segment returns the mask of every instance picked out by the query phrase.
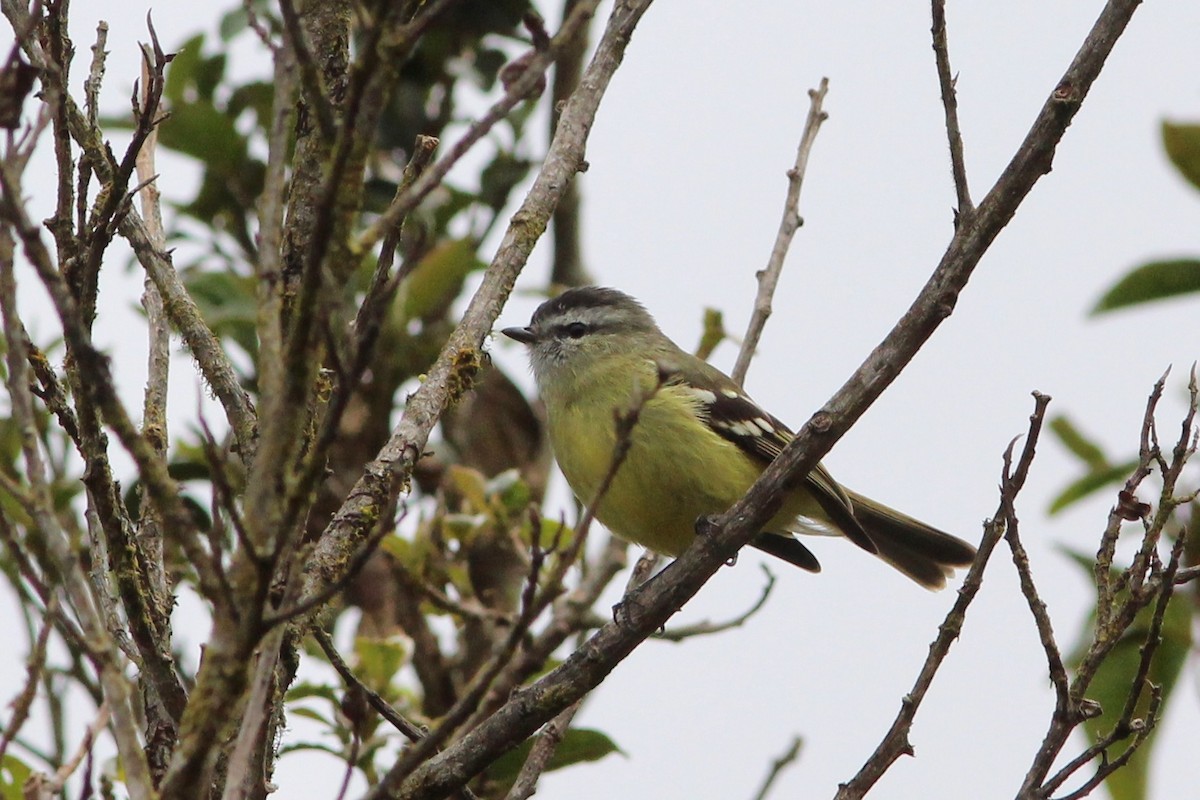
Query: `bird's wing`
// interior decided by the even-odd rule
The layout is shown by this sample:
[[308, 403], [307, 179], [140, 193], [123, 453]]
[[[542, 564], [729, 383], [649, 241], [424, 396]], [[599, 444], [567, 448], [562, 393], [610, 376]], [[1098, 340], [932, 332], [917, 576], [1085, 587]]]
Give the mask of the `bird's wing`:
[[[677, 371], [671, 379], [688, 387], [697, 400], [698, 414], [713, 430], [765, 465], [775, 459], [795, 435], [788, 427], [753, 401], [730, 379], [714, 367], [699, 361], [700, 366], [688, 371]], [[806, 477], [804, 485], [837, 528], [850, 540], [869, 552], [876, 553], [877, 548], [853, 513], [853, 505], [848, 494], [819, 463]]]

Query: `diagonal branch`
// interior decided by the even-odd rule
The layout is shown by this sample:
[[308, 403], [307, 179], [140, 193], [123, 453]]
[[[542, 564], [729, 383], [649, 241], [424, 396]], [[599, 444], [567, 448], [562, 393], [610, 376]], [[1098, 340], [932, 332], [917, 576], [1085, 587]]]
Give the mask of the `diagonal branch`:
[[952, 73], [949, 59], [945, 15], [945, 0], [932, 0], [932, 37], [951, 160], [952, 172], [957, 200], [956, 223], [973, 212], [974, 208], [969, 191], [963, 149], [963, 144], [957, 111], [956, 78]]
[[[740, 502], [712, 523], [687, 552], [658, 575], [629, 594], [621, 620], [605, 625], [564, 663], [532, 685], [514, 693], [503, 707], [452, 747], [420, 766], [399, 790], [404, 797], [434, 798], [463, 783], [516, 741], [527, 736], [595, 686], [642, 641], [667, 621], [770, 517], [783, 491], [800, 475], [807, 473], [894, 379], [953, 308], [954, 303], [987, 248], [1012, 217], [1037, 180], [1049, 170], [1057, 145], [1138, 5], [1138, 0], [1109, 0], [1065, 74], [1045, 102], [1025, 140], [975, 214], [959, 226], [937, 269], [902, 319], [850, 379], [802, 429]], [[397, 442], [414, 459], [425, 441], [424, 434]], [[500, 299], [480, 292], [463, 324], [468, 324], [483, 298]], [[457, 334], [451, 345], [464, 341]], [[354, 508], [354, 499], [342, 512]]]
[[810, 106], [793, 167], [787, 171], [788, 189], [780, 225], [766, 268], [757, 273], [758, 289], [751, 318], [731, 375], [732, 379], [739, 385], [743, 383], [767, 320], [772, 312], [772, 300], [792, 239], [803, 222], [799, 212], [799, 200], [809, 156], [820, 126], [828, 117], [822, 106], [828, 87], [828, 79], [823, 77], [817, 89], [809, 89]]
[[1029, 431], [1016, 470], [1012, 471], [1012, 453], [1016, 440], [1009, 445], [1004, 455], [1000, 505], [994, 517], [985, 526], [985, 533], [976, 558], [965, 578], [955, 603], [942, 624], [912, 689], [903, 698], [900, 711], [880, 744], [852, 779], [839, 787], [835, 800], [854, 800], [865, 796], [896, 760], [902, 755], [912, 755], [912, 748], [908, 736], [917, 711], [949, 649], [961, 632], [967, 609], [979, 590], [988, 561], [997, 544], [1004, 535], [1016, 496], [1024, 484], [1036, 447], [1049, 397], [1035, 392], [1035, 409], [1030, 418]]

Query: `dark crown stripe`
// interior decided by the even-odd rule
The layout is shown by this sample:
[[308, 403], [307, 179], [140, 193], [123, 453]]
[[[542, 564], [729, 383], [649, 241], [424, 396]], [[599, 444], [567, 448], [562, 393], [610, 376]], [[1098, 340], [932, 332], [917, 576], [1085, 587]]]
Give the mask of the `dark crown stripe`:
[[543, 304], [534, 315], [534, 322], [550, 317], [561, 315], [570, 310], [622, 305], [632, 305], [640, 309], [641, 305], [631, 297], [615, 289], [604, 287], [590, 286], [570, 289]]

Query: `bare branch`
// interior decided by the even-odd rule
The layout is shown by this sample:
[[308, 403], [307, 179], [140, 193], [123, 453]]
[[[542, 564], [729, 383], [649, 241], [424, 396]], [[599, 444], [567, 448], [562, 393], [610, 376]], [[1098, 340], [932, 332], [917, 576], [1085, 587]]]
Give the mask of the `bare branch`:
[[764, 563], [762, 569], [767, 579], [759, 597], [745, 612], [727, 621], [716, 623], [707, 620], [689, 625], [665, 629], [655, 634], [654, 639], [677, 643], [693, 637], [710, 635], [741, 627], [764, 607], [775, 585], [776, 577]]
[[348, 688], [354, 688], [362, 693], [370, 705], [391, 725], [412, 742], [418, 741], [427, 735], [426, 731], [406, 718], [376, 692], [361, 682], [342, 658], [328, 634], [322, 628], [313, 628], [312, 634], [331, 664], [342, 678]]
[[767, 320], [772, 312], [772, 299], [792, 240], [802, 221], [799, 211], [799, 200], [809, 155], [820, 125], [829, 117], [823, 109], [823, 101], [828, 89], [828, 79], [823, 77], [817, 89], [809, 90], [810, 106], [798, 148], [794, 166], [787, 171], [788, 189], [781, 221], [766, 268], [757, 273], [758, 289], [750, 321], [731, 375], [732, 379], [739, 385], [743, 383]]
[[[1135, 0], [1110, 0], [1073, 61], [1045, 103], [1024, 142], [968, 224], [960, 225], [937, 269], [906, 315], [840, 391], [806, 424], [743, 499], [707, 529], [683, 555], [624, 601], [627, 613], [602, 628], [559, 667], [531, 685], [515, 692], [505, 705], [457, 743], [420, 766], [400, 789], [413, 799], [439, 796], [462, 784], [504, 750], [515, 737], [525, 737], [598, 684], [634, 648], [660, 626], [757, 532], [775, 509], [775, 501], [798, 476], [806, 473], [893, 380], [948, 314], [984, 252], [1015, 213], [1019, 204], [1050, 166], [1058, 143], [1139, 3]], [[417, 415], [418, 392], [410, 401], [406, 417], [387, 449], [383, 475], [407, 466], [421, 451], [429, 425], [441, 406], [432, 395], [421, 396]], [[464, 333], [479, 321], [474, 317], [507, 294], [504, 281], [489, 274], [448, 347], [451, 357], [439, 359], [423, 389], [455, 372], [447, 364], [472, 351], [478, 340]], [[331, 547], [341, 535], [354, 535], [346, 517], [359, 505], [352, 499], [333, 522], [327, 536]], [[358, 490], [373, 497], [370, 480]], [[314, 565], [318, 577], [324, 568]]]
[[[583, 83], [566, 107], [545, 162], [519, 211], [515, 214], [490, 268], [456, 328], [420, 387], [409, 397], [403, 418], [376, 459], [365, 467], [364, 476], [349, 493], [349, 498], [328, 525], [309, 565], [305, 595], [320, 591], [320, 585], [336, 580], [341, 570], [342, 553], [350, 551], [363, 534], [363, 523], [373, 518], [371, 510], [390, 494], [424, 451], [429, 433], [441, 414], [478, 368], [480, 349], [529, 254], [565, 186], [579, 168], [590, 125], [607, 84], [620, 61], [625, 41], [644, 9], [644, 5], [628, 12], [619, 7], [617, 17], [623, 25], [598, 49]], [[396, 204], [376, 224], [379, 238], [401, 213]], [[414, 184], [414, 193], [437, 168], [436, 164]], [[596, 6], [591, 1], [578, 9], [577, 14]]]
[[945, 14], [945, 0], [932, 0], [932, 36], [950, 153], [953, 179], [957, 198], [956, 225], [966, 216], [973, 212], [974, 208], [969, 191], [963, 149], [963, 143], [957, 114], [956, 78], [951, 71], [948, 50]]
[[0, 736], [0, 764], [4, 763], [4, 756], [13, 739], [17, 736], [27, 720], [46, 664], [46, 649], [54, 617], [58, 609], [58, 601], [56, 596], [51, 596], [50, 605], [45, 611], [39, 631], [30, 652], [26, 667], [26, 680], [22, 689], [8, 705], [12, 710], [8, 720]]
[[761, 787], [755, 796], [755, 800], [766, 800], [775, 781], [784, 770], [798, 759], [803, 743], [803, 738], [797, 735], [792, 740], [787, 750], [773, 761], [766, 777]]
[[995, 516], [985, 526], [985, 532], [975, 560], [964, 579], [955, 603], [942, 624], [912, 689], [902, 700], [900, 711], [889, 730], [874, 752], [850, 781], [839, 786], [835, 800], [851, 800], [864, 797], [896, 760], [902, 755], [912, 755], [912, 747], [907, 737], [917, 711], [936, 673], [962, 628], [967, 609], [981, 586], [984, 571], [994, 549], [1005, 532], [1007, 513], [1023, 485], [1036, 450], [1036, 446], [1049, 397], [1034, 392], [1035, 405], [1025, 443], [1015, 471], [1011, 470], [1014, 439], [1005, 452], [1000, 504]]
[[571, 722], [583, 703], [582, 698], [566, 708], [549, 723], [535, 740], [529, 754], [505, 800], [526, 800], [536, 792], [537, 781], [546, 769], [558, 746], [569, 730]]

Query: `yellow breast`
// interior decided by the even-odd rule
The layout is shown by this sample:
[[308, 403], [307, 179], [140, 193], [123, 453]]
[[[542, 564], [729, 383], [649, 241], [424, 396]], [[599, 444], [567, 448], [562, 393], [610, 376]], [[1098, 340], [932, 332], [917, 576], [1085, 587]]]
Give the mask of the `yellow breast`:
[[[678, 555], [691, 543], [697, 517], [725, 512], [748, 488], [762, 470], [759, 464], [696, 418], [696, 397], [681, 386], [665, 385], [645, 403], [633, 432], [630, 451], [596, 510], [596, 517], [617, 535], [668, 555]], [[550, 404], [549, 432], [558, 463], [578, 499], [585, 504], [593, 502], [601, 482], [612, 466], [615, 441], [614, 409], [626, 410], [632, 405], [633, 383], [631, 376], [596, 375], [588, 376], [600, 382], [589, 388], [577, 386], [573, 396]], [[628, 387], [627, 391], [603, 391], [596, 387]], [[642, 378], [645, 386], [654, 378], [649, 373]]]

